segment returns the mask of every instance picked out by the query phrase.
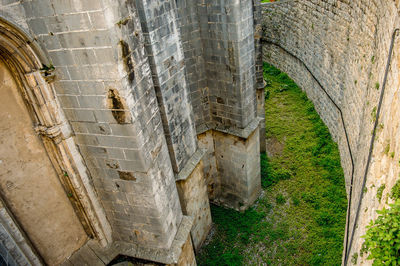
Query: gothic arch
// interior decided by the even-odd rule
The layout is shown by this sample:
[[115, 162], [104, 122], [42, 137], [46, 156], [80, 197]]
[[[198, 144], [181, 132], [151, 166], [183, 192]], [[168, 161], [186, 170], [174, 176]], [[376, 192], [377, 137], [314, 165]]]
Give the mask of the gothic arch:
[[111, 241], [111, 229], [92, 185], [82, 158], [75, 145], [70, 127], [55, 96], [53, 82], [55, 77], [53, 69], [47, 62], [46, 58], [40, 48], [32, 38], [17, 26], [0, 17], [0, 58], [7, 66], [15, 79], [21, 95], [25, 102], [36, 132], [39, 136], [61, 183], [87, 235], [91, 238], [96, 239], [104, 246]]

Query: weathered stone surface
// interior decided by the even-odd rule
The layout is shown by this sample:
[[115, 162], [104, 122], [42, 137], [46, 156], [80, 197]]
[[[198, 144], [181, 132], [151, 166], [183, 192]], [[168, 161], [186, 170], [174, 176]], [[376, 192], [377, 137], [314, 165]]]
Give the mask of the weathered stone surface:
[[0, 68], [0, 82], [1, 86], [0, 95], [0, 147], [0, 188], [1, 194], [13, 214], [43, 258], [50, 264], [56, 264], [60, 263], [86, 242], [87, 236], [58, 179], [59, 178], [38, 136], [31, 126], [32, 122], [30, 115], [20, 94], [17, 84], [5, 64], [1, 61]]
[[192, 109], [189, 101], [188, 88], [185, 77], [184, 60], [184, 55], [178, 27], [176, 8], [176, 2], [171, 0], [164, 1], [138, 1], [138, 5], [139, 13], [145, 38], [145, 45], [148, 55], [154, 84], [160, 109], [165, 133], [173, 168], [176, 173], [180, 171], [196, 150], [197, 146], [196, 139], [196, 134], [194, 125]]
[[12, 217], [2, 201], [0, 199], [0, 255], [4, 260], [7, 263], [11, 265], [41, 265], [41, 260], [39, 256], [35, 252], [32, 247], [30, 242], [26, 238], [23, 232], [16, 223], [13, 217]]
[[[148, 248], [138, 244], [119, 241], [115, 241], [111, 244], [105, 247], [100, 247], [96, 241], [89, 241], [85, 246], [75, 253], [62, 264], [65, 265], [82, 265], [82, 261], [86, 262], [89, 265], [106, 265], [116, 257], [119, 255], [123, 255], [159, 263], [170, 265], [196, 265], [194, 254], [190, 237], [190, 231], [193, 224], [193, 218], [184, 215], [183, 217], [173, 241], [169, 248]], [[83, 257], [89, 253], [89, 255], [84, 260]], [[96, 255], [93, 258], [91, 254]]]
[[[5, 0], [0, 3], [1, 18], [16, 26], [15, 40], [26, 41], [18, 47], [28, 50], [37, 63], [29, 67], [30, 59], [18, 52], [12, 51], [1, 38], [0, 49], [11, 59], [20, 62], [23, 74], [33, 82], [40, 68], [50, 92], [42, 91], [56, 104], [52, 105], [38, 97], [34, 99], [35, 108], [52, 109], [49, 115], [37, 118], [40, 122], [53, 119], [66, 133], [66, 140], [54, 141], [55, 145], [68, 148], [59, 150], [54, 165], [61, 172], [66, 170], [78, 170], [80, 175], [65, 178], [78, 192], [72, 199], [80, 209], [75, 212], [88, 219], [84, 223], [89, 235], [110, 246], [119, 243], [119, 248], [107, 249], [104, 256], [122, 254], [121, 247], [128, 249], [134, 245], [143, 251], [126, 253], [152, 261], [175, 264], [195, 265], [191, 241], [187, 234], [183, 236], [178, 227], [182, 225], [183, 210], [196, 218], [192, 232], [195, 247], [199, 247], [208, 231], [211, 220], [205, 184], [218, 184], [218, 194], [209, 194], [214, 199], [232, 192], [238, 194], [246, 207], [253, 201], [257, 191], [259, 159], [253, 156], [259, 153], [253, 132], [258, 127], [256, 91], [260, 76], [260, 46], [253, 26], [259, 23], [259, 6], [257, 1], [244, 0], [236, 1], [210, 0], [203, 1], [75, 0]], [[238, 163], [246, 165], [228, 182], [240, 184], [240, 190], [221, 190], [220, 179], [226, 176], [221, 172], [236, 165], [224, 161], [218, 170], [216, 152], [240, 153]], [[197, 158], [198, 145], [197, 133], [211, 136], [205, 156]], [[94, 259], [92, 251], [84, 247], [81, 255], [70, 259], [69, 264]], [[246, 144], [228, 152], [231, 138], [243, 138]], [[184, 206], [180, 206], [175, 177], [181, 181]], [[225, 136], [218, 135], [212, 130], [229, 133]], [[37, 83], [25, 91], [36, 91]], [[86, 201], [86, 193], [97, 200]], [[182, 238], [179, 245], [175, 245], [178, 234]], [[72, 157], [79, 162], [68, 164]], [[78, 248], [84, 243], [74, 241]]]
[[214, 130], [210, 130], [204, 133], [198, 135], [199, 142], [199, 146], [205, 148], [210, 148], [204, 158], [205, 164], [204, 172], [206, 178], [208, 191], [210, 200], [215, 203], [221, 205], [239, 210], [246, 210], [257, 198], [261, 190], [260, 167], [260, 160], [259, 155], [260, 151], [259, 140], [259, 120], [257, 119], [251, 123], [249, 127], [243, 130], [230, 131], [226, 130], [222, 131]]
[[208, 234], [212, 224], [209, 202], [206, 183], [204, 178], [203, 163], [202, 159], [207, 150], [198, 150], [189, 161], [190, 165], [184, 168], [181, 172], [185, 172], [185, 175], [178, 176], [176, 182], [182, 208], [183, 214], [188, 215], [194, 218], [194, 223], [191, 232], [194, 247], [198, 250]]

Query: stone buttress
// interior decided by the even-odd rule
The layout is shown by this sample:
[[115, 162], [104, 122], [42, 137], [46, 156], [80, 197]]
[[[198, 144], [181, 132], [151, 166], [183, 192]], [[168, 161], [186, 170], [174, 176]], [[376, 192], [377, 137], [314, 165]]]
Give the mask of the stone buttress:
[[[93, 226], [93, 234], [84, 235], [88, 240], [77, 250], [65, 257], [64, 265], [105, 265], [120, 255], [133, 257], [139, 260], [170, 265], [195, 265], [194, 249], [201, 247], [212, 225], [209, 200], [217, 204], [238, 210], [245, 210], [256, 200], [260, 191], [260, 152], [265, 146], [263, 135], [263, 96], [261, 91], [259, 29], [253, 30], [259, 23], [258, 1], [244, 0], [231, 1], [215, 0], [190, 1], [186, 0], [34, 0], [27, 1], [8, 0], [0, 4], [1, 15], [0, 22], [8, 21], [26, 35], [26, 44], [37, 48], [37, 59], [42, 68], [41, 73], [46, 76], [51, 69], [51, 77], [45, 77], [46, 88], [54, 89], [54, 100], [59, 108], [55, 111], [67, 121], [62, 125], [70, 131], [68, 142], [72, 149], [70, 154], [60, 154], [64, 159], [79, 162], [68, 166], [87, 178], [77, 183], [78, 188], [95, 200], [83, 205], [81, 212], [91, 214], [88, 226]], [[65, 171], [63, 179], [72, 179]], [[20, 248], [29, 241], [20, 241]], [[73, 200], [84, 200], [77, 196]]]
[[[185, 58], [186, 72], [186, 79], [189, 87], [199, 146], [208, 150], [204, 156], [204, 171], [210, 200], [217, 204], [242, 210], [250, 206], [258, 196], [260, 191], [260, 177], [259, 154], [260, 150], [259, 129], [259, 120], [257, 110], [256, 91], [257, 87], [255, 61], [255, 38], [253, 10], [253, 1], [221, 1], [217, 0], [193, 1], [182, 0], [177, 2], [181, 36]], [[254, 9], [258, 8], [255, 2]]]

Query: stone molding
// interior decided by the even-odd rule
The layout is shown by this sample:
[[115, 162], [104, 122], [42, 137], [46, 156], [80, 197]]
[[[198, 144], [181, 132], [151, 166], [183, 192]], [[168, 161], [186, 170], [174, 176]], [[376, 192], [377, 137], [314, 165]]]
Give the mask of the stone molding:
[[34, 249], [28, 238], [26, 237], [24, 233], [20, 228], [3, 202], [3, 201], [0, 197], [0, 240], [4, 246], [6, 246], [7, 250], [9, 254], [8, 255], [12, 257], [14, 261], [20, 265], [42, 265], [42, 261], [40, 257]]
[[203, 158], [207, 151], [208, 150], [204, 149], [198, 148], [197, 150], [188, 161], [181, 171], [175, 176], [175, 181], [178, 181], [185, 180], [188, 178], [195, 168]]
[[241, 128], [231, 127], [226, 126], [228, 127], [219, 126], [212, 122], [209, 122], [204, 124], [200, 127], [198, 128], [197, 135], [203, 134], [204, 133], [210, 130], [214, 130], [219, 132], [228, 134], [245, 139], [246, 139], [253, 133], [255, 129], [257, 129], [259, 125], [263, 118], [257, 117], [251, 121], [248, 125], [248, 126], [242, 129]]
[[49, 157], [67, 194], [71, 195], [69, 199], [87, 234], [98, 239], [105, 246], [111, 239], [111, 228], [108, 222], [103, 209], [98, 200], [83, 160], [72, 138], [72, 132], [55, 95], [52, 80], [46, 80], [41, 73], [42, 62], [48, 62], [43, 59], [43, 54], [33, 40], [27, 37], [26, 33], [4, 19], [0, 17], [0, 32], [2, 36], [0, 43], [3, 52], [1, 58], [9, 68], [16, 81], [30, 113], [36, 131], [40, 136]]

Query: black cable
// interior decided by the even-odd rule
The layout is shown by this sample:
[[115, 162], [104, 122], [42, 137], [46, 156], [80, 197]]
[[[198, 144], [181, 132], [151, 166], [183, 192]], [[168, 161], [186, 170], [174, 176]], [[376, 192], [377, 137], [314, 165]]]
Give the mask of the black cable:
[[[271, 44], [276, 46], [280, 48], [290, 55], [295, 58], [303, 65], [327, 96], [334, 105], [339, 111], [346, 138], [348, 148], [351, 160], [352, 169], [351, 172], [351, 179], [347, 212], [346, 236], [345, 249], [345, 256], [344, 265], [346, 266], [349, 257], [349, 253], [351, 249], [355, 231], [355, 227], [358, 221], [361, 205], [362, 201], [363, 193], [360, 194], [356, 215], [350, 240], [350, 242], [348, 237], [350, 228], [350, 209], [352, 201], [352, 195], [354, 180], [354, 162], [352, 152], [350, 145], [346, 127], [345, 125], [341, 108], [337, 105], [319, 81], [314, 75], [305, 63], [299, 58], [295, 55], [284, 48], [279, 44], [268, 40], [262, 39], [262, 42]], [[399, 30], [398, 28], [393, 31], [386, 67], [384, 78], [379, 100], [376, 117], [373, 130], [373, 134], [371, 138], [367, 163], [363, 179], [363, 183], [361, 191], [365, 188], [367, 176], [372, 155], [373, 148], [376, 134], [376, 130], [381, 110], [381, 107], [386, 86], [389, 69], [392, 57], [392, 55], [396, 34]]]
[[[354, 236], [355, 231], [355, 227], [358, 221], [362, 200], [363, 195], [362, 191], [364, 190], [366, 183], [369, 167], [372, 155], [373, 148], [376, 134], [376, 131], [381, 110], [381, 107], [383, 100], [389, 69], [392, 57], [392, 55], [396, 34], [399, 29], [397, 27], [393, 32], [387, 61], [384, 78], [382, 87], [381, 91], [374, 125], [373, 132], [370, 143], [369, 152], [367, 162], [363, 179], [362, 189], [360, 195], [355, 219], [351, 236], [349, 248], [345, 251], [346, 256], [345, 257], [344, 265], [347, 265], [348, 258]], [[351, 217], [349, 215], [348, 219]]]

